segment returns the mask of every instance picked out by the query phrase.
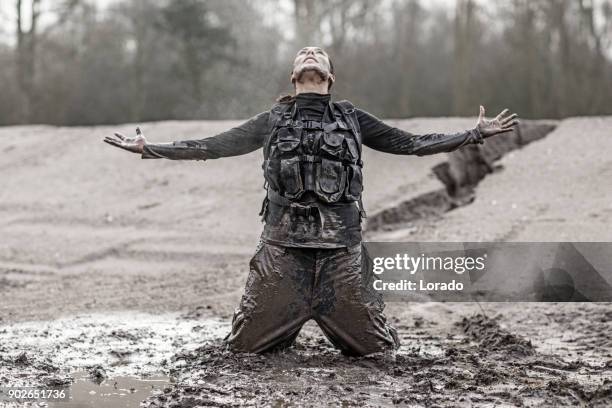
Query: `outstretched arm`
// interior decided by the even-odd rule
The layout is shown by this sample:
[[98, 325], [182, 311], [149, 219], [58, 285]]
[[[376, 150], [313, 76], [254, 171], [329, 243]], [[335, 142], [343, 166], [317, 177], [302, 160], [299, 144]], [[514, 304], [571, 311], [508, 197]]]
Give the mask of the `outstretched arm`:
[[452, 151], [467, 144], [482, 143], [483, 139], [500, 133], [510, 132], [518, 122], [516, 114], [508, 115], [507, 108], [495, 118], [489, 121], [484, 118], [484, 109], [481, 105], [479, 118], [476, 128], [452, 134], [431, 133], [420, 135], [416, 135], [388, 125], [369, 113], [356, 109], [363, 139], [363, 144], [373, 149], [393, 154], [414, 155], [420, 156]]
[[239, 126], [217, 135], [205, 139], [180, 141], [154, 144], [147, 142], [138, 128], [136, 138], [128, 138], [116, 132], [114, 137], [105, 137], [105, 142], [132, 152], [141, 154], [143, 159], [165, 158], [175, 160], [203, 160], [247, 154], [262, 147], [265, 136], [268, 129], [269, 112], [264, 112], [252, 118]]

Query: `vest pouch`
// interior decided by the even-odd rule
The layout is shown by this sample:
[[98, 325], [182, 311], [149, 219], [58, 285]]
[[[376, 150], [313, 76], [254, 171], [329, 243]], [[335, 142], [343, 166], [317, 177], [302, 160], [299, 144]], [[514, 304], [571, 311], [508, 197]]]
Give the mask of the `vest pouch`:
[[278, 132], [277, 138], [277, 142], [276, 146], [280, 154], [294, 151], [298, 148], [301, 142], [301, 130], [293, 128], [281, 128]]
[[347, 147], [346, 159], [351, 162], [353, 163], [357, 163], [360, 157], [359, 156], [359, 150], [356, 141], [355, 141], [353, 136], [351, 135], [350, 137], [346, 137], [345, 140]]
[[341, 162], [326, 159], [322, 159], [320, 163], [317, 164], [316, 173], [315, 192], [323, 201], [331, 203], [339, 201], [345, 189], [346, 179], [346, 172], [344, 166]]
[[280, 162], [277, 160], [268, 160], [270, 159], [264, 161], [263, 165], [264, 175], [265, 179], [270, 187], [271, 188], [276, 191], [280, 191], [280, 182], [279, 184], [280, 176]]
[[304, 192], [300, 166], [300, 156], [280, 160], [280, 180], [279, 178], [281, 188], [280, 190], [285, 197], [290, 198], [299, 198], [302, 194]]
[[320, 146], [321, 150], [325, 152], [334, 157], [343, 158], [344, 152], [344, 148], [343, 144], [345, 137], [342, 133], [334, 132], [329, 133], [324, 133], [322, 139], [321, 145]]
[[352, 201], [356, 201], [360, 199], [363, 188], [363, 178], [362, 171], [360, 167], [356, 165], [347, 165], [348, 174], [348, 181], [346, 187], [345, 194], [345, 198]]

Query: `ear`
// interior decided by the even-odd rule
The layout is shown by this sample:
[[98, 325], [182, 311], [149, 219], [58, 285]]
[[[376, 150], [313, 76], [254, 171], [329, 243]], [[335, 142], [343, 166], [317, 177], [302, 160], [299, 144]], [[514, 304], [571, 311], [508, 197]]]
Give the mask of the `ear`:
[[334, 74], [330, 74], [328, 78], [332, 83], [335, 83], [335, 76]]

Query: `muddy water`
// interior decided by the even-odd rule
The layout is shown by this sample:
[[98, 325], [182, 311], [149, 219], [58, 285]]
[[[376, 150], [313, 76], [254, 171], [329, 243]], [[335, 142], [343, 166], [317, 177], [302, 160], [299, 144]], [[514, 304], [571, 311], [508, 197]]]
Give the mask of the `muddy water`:
[[139, 403], [155, 393], [160, 393], [173, 382], [168, 375], [169, 362], [179, 350], [193, 350], [208, 341], [220, 341], [229, 328], [227, 323], [214, 319], [194, 320], [176, 313], [156, 315], [143, 313], [122, 312], [120, 313], [93, 314], [65, 317], [57, 320], [23, 322], [0, 326], [0, 386], [8, 387], [13, 386], [58, 387], [70, 390], [71, 400], [51, 403], [50, 407], [99, 407], [103, 408], [138, 407]]
[[156, 391], [163, 391], [163, 389], [171, 384], [170, 378], [165, 376], [157, 376], [141, 379], [133, 377], [124, 377], [109, 378], [99, 383], [93, 380], [88, 372], [76, 372], [70, 375], [74, 380], [73, 384], [68, 387], [70, 397], [69, 401], [50, 403], [48, 407], [67, 408], [138, 408], [141, 401], [149, 397]]
[[51, 321], [35, 321], [18, 323], [7, 326], [0, 326], [0, 343], [8, 346], [7, 353], [14, 356], [25, 353], [26, 361], [36, 362], [43, 356], [46, 362], [56, 367], [87, 368], [102, 366], [111, 375], [145, 375], [159, 373], [159, 368], [180, 348], [195, 348], [203, 341], [221, 339], [229, 329], [228, 323], [215, 319], [197, 321], [183, 318], [177, 313], [157, 315], [142, 313], [126, 312], [122, 313], [92, 314], [67, 317]]

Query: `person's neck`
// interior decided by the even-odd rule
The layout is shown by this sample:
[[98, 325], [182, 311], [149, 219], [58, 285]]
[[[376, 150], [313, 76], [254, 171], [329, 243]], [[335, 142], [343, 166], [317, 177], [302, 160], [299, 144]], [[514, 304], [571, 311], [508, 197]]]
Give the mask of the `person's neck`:
[[325, 95], [329, 93], [328, 85], [327, 82], [306, 81], [302, 83], [298, 82], [297, 81], [295, 91], [296, 95], [303, 93], [315, 93]]

